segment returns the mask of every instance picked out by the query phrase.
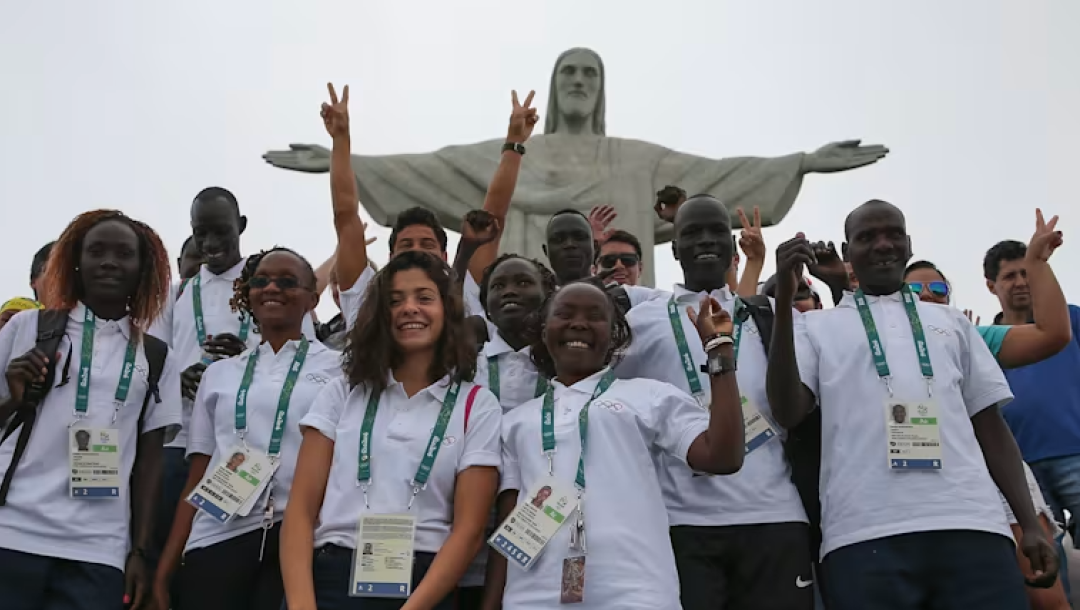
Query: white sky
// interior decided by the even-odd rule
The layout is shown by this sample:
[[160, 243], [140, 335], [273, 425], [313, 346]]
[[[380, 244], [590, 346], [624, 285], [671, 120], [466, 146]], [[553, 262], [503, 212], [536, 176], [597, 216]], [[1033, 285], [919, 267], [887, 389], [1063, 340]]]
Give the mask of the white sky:
[[[175, 258], [188, 232], [189, 201], [203, 186], [222, 185], [236, 193], [250, 222], [242, 243], [245, 253], [280, 243], [298, 250], [317, 264], [334, 250], [327, 177], [303, 175], [265, 166], [260, 154], [296, 142], [328, 144], [318, 113], [327, 80], [351, 85], [353, 146], [364, 154], [418, 152], [503, 136], [509, 111], [509, 89], [538, 89], [537, 107], [546, 108], [548, 79], [557, 54], [572, 46], [592, 46], [607, 63], [608, 135], [638, 138], [710, 157], [784, 154], [854, 137], [891, 146], [892, 155], [876, 166], [841, 175], [809, 177], [788, 219], [764, 234], [770, 249], [800, 230], [813, 239], [842, 240], [842, 219], [852, 207], [870, 198], [886, 198], [906, 211], [916, 256], [938, 262], [955, 286], [955, 304], [988, 316], [998, 309], [980, 277], [984, 250], [1002, 238], [1029, 239], [1036, 205], [1062, 215], [1067, 244], [1053, 259], [1068, 296], [1080, 295], [1080, 274], [1064, 271], [1080, 263], [1080, 252], [1069, 231], [1078, 212], [1072, 188], [1080, 133], [1080, 41], [1075, 35], [1080, 6], [1068, 0], [969, 0], [879, 3], [862, 0], [680, 1], [553, 0], [523, 4], [492, 0], [347, 2], [343, 0], [141, 2], [58, 0], [51, 2], [4, 2], [0, 22], [0, 177], [5, 263], [0, 270], [0, 299], [26, 294], [30, 257], [77, 213], [97, 207], [117, 207], [157, 228]], [[667, 287], [681, 275], [667, 245], [658, 247], [658, 283]], [[388, 230], [378, 228], [372, 258], [385, 263]], [[326, 297], [319, 310], [325, 319], [334, 307]]]

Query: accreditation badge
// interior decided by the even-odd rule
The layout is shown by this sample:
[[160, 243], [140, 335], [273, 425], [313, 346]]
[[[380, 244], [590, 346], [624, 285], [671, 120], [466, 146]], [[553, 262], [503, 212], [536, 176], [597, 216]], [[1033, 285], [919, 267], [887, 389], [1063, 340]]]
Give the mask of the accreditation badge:
[[414, 547], [416, 524], [415, 516], [408, 513], [395, 514], [362, 514], [359, 521], [356, 547], [353, 554], [353, 570], [349, 595], [355, 597], [406, 598], [411, 594], [412, 573], [414, 562]]
[[942, 452], [937, 404], [929, 399], [919, 401], [887, 400], [884, 405], [884, 414], [886, 423], [888, 464], [891, 470], [938, 470], [942, 468]]
[[91, 428], [71, 426], [69, 430], [69, 452], [70, 496], [74, 498], [97, 499], [119, 499], [121, 486], [120, 469], [120, 430], [113, 428]]

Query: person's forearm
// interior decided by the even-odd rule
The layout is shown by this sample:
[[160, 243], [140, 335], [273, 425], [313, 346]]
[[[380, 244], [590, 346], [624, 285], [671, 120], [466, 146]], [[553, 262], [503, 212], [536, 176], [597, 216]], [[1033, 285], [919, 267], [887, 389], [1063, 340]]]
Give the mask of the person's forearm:
[[1022, 463], [1022, 456], [1014, 438], [1003, 418], [998, 407], [994, 406], [982, 410], [972, 418], [972, 424], [990, 474], [994, 482], [1005, 498], [1016, 517], [1018, 525], [1025, 530], [1040, 527], [1033, 505]]
[[333, 139], [330, 168], [330, 177], [333, 212], [335, 217], [353, 217], [359, 214], [359, 196], [354, 171], [351, 164], [351, 138], [347, 136], [338, 136]]
[[1071, 340], [1071, 320], [1068, 304], [1056, 277], [1048, 261], [1028, 259], [1026, 267], [1032, 302], [1034, 321], [1037, 328], [1047, 334], [1057, 337], [1064, 337], [1064, 344]]
[[167, 541], [162, 551], [155, 579], [168, 583], [175, 571], [180, 565], [184, 549], [188, 540], [197, 509], [185, 500], [203, 479], [209, 460], [209, 456], [197, 454], [190, 459], [188, 476], [179, 502], [175, 509], [174, 515]]
[[454, 590], [464, 574], [473, 558], [478, 554], [483, 544], [483, 529], [472, 531], [455, 528], [440, 548], [427, 572], [402, 610], [430, 610]]
[[[707, 464], [694, 464], [697, 469], [716, 474], [731, 474], [737, 472], [742, 466], [745, 454], [745, 436], [740, 394], [735, 370], [719, 375], [710, 376], [710, 417], [707, 435], [710, 458]], [[733, 345], [722, 345], [715, 350], [720, 357], [734, 359]]]
[[795, 353], [792, 303], [792, 295], [778, 283], [773, 330], [766, 374], [766, 383], [767, 395], [774, 418], [779, 425], [787, 429], [791, 429], [798, 425], [811, 410], [812, 403], [805, 388], [801, 382]]
[[[453, 280], [460, 294], [463, 294], [465, 278], [465, 274], [469, 272], [470, 264], [478, 249], [476, 243], [470, 240], [462, 239], [459, 243], [457, 251], [452, 267], [454, 274]], [[478, 281], [478, 278], [473, 279]]]
[[738, 283], [736, 292], [740, 297], [748, 298], [757, 294], [758, 290], [758, 286], [764, 265], [764, 260], [748, 259]]
[[511, 151], [503, 151], [499, 163], [490, 183], [484, 200], [483, 209], [494, 216], [502, 223], [506, 218], [516, 186], [523, 157], [521, 154]]
[[317, 610], [312, 571], [313, 564], [315, 516], [305, 507], [295, 506], [290, 502], [287, 508], [280, 535], [280, 549], [279, 553], [283, 583], [288, 610]]
[[319, 267], [315, 269], [316, 285], [316, 294], [321, 295], [328, 285], [331, 273], [334, 268], [337, 251], [335, 249], [335, 253], [323, 262]]
[[[481, 610], [501, 610], [502, 600], [506, 582], [508, 562], [503, 555], [491, 547], [488, 552], [488, 558]], [[518, 490], [506, 490], [498, 495], [496, 503], [496, 525], [502, 524], [509, 516], [518, 503]]]
[[129, 492], [131, 500], [131, 521], [130, 528], [132, 549], [142, 552], [148, 551], [152, 542], [157, 507], [160, 496], [162, 461], [164, 446], [165, 430], [163, 428], [140, 434], [137, 441], [136, 453]]
[[359, 218], [359, 197], [356, 179], [351, 163], [351, 141], [348, 135], [334, 138], [331, 159], [330, 181], [334, 225], [337, 237], [337, 246], [334, 265], [340, 289], [347, 290], [352, 287], [368, 266], [367, 244], [363, 221]]

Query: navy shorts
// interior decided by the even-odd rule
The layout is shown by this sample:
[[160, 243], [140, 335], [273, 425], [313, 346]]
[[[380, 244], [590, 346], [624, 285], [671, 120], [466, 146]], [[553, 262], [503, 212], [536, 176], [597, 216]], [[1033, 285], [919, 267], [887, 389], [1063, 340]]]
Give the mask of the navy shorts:
[[43, 556], [4, 549], [0, 549], [0, 607], [4, 610], [123, 610], [124, 578], [122, 571], [110, 566]]

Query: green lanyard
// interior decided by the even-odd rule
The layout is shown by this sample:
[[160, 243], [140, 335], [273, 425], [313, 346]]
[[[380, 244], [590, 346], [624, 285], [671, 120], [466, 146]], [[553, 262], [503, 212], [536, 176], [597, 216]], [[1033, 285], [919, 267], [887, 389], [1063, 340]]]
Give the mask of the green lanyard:
[[[267, 453], [268, 457], [275, 458], [279, 454], [284, 433], [290, 399], [309, 350], [309, 343], [306, 337], [301, 340], [281, 390]], [[246, 434], [247, 426], [247, 401], [259, 355], [259, 350], [255, 348], [250, 355], [236, 398], [234, 421], [236, 431], [243, 441]]]
[[[488, 366], [488, 376], [489, 390], [494, 394], [497, 399], [501, 399], [500, 393], [501, 387], [498, 356], [491, 356], [487, 358]], [[539, 371], [534, 392], [534, 398], [539, 397], [544, 394], [549, 385], [548, 381]]]
[[[881, 379], [885, 382], [890, 395], [892, 395], [891, 380], [891, 373], [885, 354], [884, 347], [879, 335], [865, 295], [861, 289], [856, 289], [854, 297], [869, 344], [870, 350], [877, 373]], [[911, 328], [922, 375], [927, 382], [928, 392], [932, 397], [932, 387], [934, 375], [930, 360], [926, 338], [916, 306], [914, 294], [905, 283], [900, 290], [904, 306]]]
[[[424, 455], [412, 482], [413, 492], [408, 504], [410, 509], [418, 493], [425, 488], [442, 445], [444, 436], [455, 407], [462, 382], [456, 381], [448, 388]], [[357, 483], [363, 491], [365, 506], [369, 508], [367, 492], [372, 480], [370, 446], [380, 395], [372, 393], [367, 405], [360, 433], [358, 470], [357, 475]]]
[[[201, 296], [201, 271], [194, 276], [192, 283], [192, 304], [194, 315], [195, 328], [197, 341], [200, 348], [205, 345], [207, 338], [206, 329]], [[244, 315], [241, 324], [238, 337], [241, 342], [246, 342], [249, 334], [251, 322], [250, 316]], [[201, 361], [205, 364], [210, 364], [214, 360], [204, 355]]]
[[[579, 415], [579, 430], [581, 446], [575, 482], [580, 489], [584, 491], [586, 484], [584, 461], [586, 452], [589, 412], [589, 408], [592, 402], [610, 387], [615, 378], [614, 371], [609, 369], [599, 380], [589, 401], [583, 406]], [[543, 452], [547, 456], [549, 465], [549, 474], [553, 474], [553, 458], [556, 448], [556, 443], [554, 427], [554, 408], [553, 387], [549, 386], [545, 392], [542, 409], [541, 426]]]
[[[703, 396], [704, 392], [693, 357], [689, 349], [674, 295], [670, 298], [667, 308], [670, 323], [686, 379], [692, 394], [696, 397]], [[738, 315], [743, 306], [741, 299], [736, 298], [734, 327], [732, 335], [734, 346], [734, 356], [737, 362], [741, 338], [741, 334], [744, 321], [743, 316]]]
[[[80, 362], [75, 409], [75, 418], [81, 418], [86, 416], [89, 406], [90, 381], [92, 365], [96, 327], [96, 317], [89, 307], [84, 306], [85, 312], [84, 316]], [[133, 330], [127, 346], [119, 380], [114, 396], [114, 411], [112, 421], [115, 422], [120, 409], [125, 404], [129, 392], [134, 370], [134, 366], [137, 350], [136, 341]]]

